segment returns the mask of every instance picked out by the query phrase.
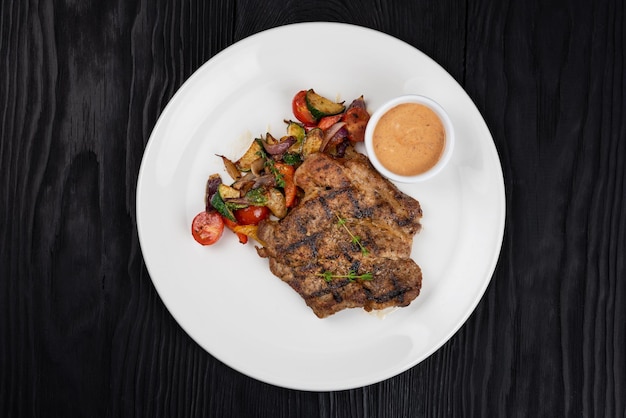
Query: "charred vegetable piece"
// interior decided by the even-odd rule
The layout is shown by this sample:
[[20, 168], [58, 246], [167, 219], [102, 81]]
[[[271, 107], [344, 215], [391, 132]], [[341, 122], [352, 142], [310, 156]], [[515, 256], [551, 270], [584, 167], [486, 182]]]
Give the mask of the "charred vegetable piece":
[[257, 234], [257, 225], [239, 225], [234, 228], [234, 231], [239, 235], [241, 234], [251, 238], [255, 240], [263, 245], [265, 245], [259, 238]]
[[318, 123], [317, 127], [325, 131], [327, 130], [341, 120], [343, 116], [342, 114], [335, 114], [337, 115], [326, 116], [320, 119], [319, 123]]
[[280, 141], [273, 143], [269, 143], [265, 141], [261, 141], [263, 147], [266, 152], [271, 155], [278, 155], [283, 154], [288, 151], [291, 146], [296, 142], [296, 138], [292, 136], [285, 136]]
[[264, 139], [263, 137], [259, 138], [259, 140], [268, 144], [275, 144], [279, 142], [271, 133], [267, 132]]
[[370, 117], [370, 116], [365, 107], [363, 96], [353, 101], [343, 115], [342, 119], [345, 123], [345, 126], [348, 132], [348, 139], [353, 142], [359, 142], [364, 141], [365, 130]]
[[253, 161], [250, 167], [251, 173], [255, 176], [261, 176], [264, 170], [265, 165], [265, 161], [264, 158], [260, 157], [256, 159], [258, 160]]
[[222, 155], [218, 155], [222, 160], [225, 168], [230, 177], [234, 180], [238, 180], [242, 176], [241, 172], [237, 167], [231, 160], [226, 157]]
[[320, 151], [320, 149], [324, 141], [324, 135], [322, 130], [318, 128], [315, 128], [308, 132], [304, 141], [301, 154], [304, 160], [307, 156]]
[[289, 136], [293, 136], [296, 140], [298, 143], [302, 143], [306, 134], [306, 132], [303, 126], [302, 125], [292, 121], [287, 121], [288, 125], [287, 126], [286, 134]]
[[334, 132], [328, 131], [325, 137], [324, 143], [321, 148], [321, 151], [328, 154], [336, 156], [336, 150], [337, 146], [341, 144], [345, 141], [350, 141], [346, 138], [348, 137], [348, 132], [345, 126]]
[[221, 176], [218, 174], [212, 174], [207, 181], [205, 192], [205, 210], [208, 212], [214, 209], [211, 204], [211, 199], [213, 195], [217, 193], [219, 186], [222, 182]]
[[309, 89], [306, 94], [305, 98], [307, 107], [315, 119], [318, 120], [323, 117], [339, 114], [345, 110], [343, 103], [336, 103], [316, 93], [313, 89]]
[[263, 149], [262, 145], [258, 140], [254, 140], [248, 149], [245, 153], [235, 164], [238, 169], [245, 172], [249, 171], [252, 163], [259, 158], [259, 154]]
[[240, 196], [240, 191], [236, 189], [225, 184], [220, 184], [218, 187], [218, 192], [222, 198], [223, 200], [231, 198], [239, 198]]
[[[256, 189], [263, 188], [272, 187], [276, 185], [277, 185], [277, 179], [275, 174], [273, 173], [269, 173], [271, 174], [265, 174], [256, 178], [254, 184], [252, 188]], [[273, 164], [273, 160], [271, 164], [272, 166]]]
[[283, 218], [287, 213], [287, 208], [286, 204], [285, 197], [281, 191], [275, 188], [268, 189], [267, 197], [267, 201], [266, 206], [269, 208], [273, 215], [279, 218]]

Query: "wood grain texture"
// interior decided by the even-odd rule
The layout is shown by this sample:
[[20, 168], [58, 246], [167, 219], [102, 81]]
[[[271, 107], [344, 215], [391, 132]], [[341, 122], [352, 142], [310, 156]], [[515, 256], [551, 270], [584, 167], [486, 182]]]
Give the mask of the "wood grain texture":
[[[524, 2], [480, 0], [474, 2], [375, 0], [278, 1], [124, 0], [81, 1], [20, 0], [0, 2], [0, 417], [76, 416], [148, 417], [486, 417], [626, 416], [626, 170], [625, 11], [621, 0]], [[154, 289], [143, 263], [136, 231], [135, 188], [143, 150], [163, 108], [186, 79], [213, 55], [246, 36], [280, 25], [318, 20], [352, 23], [384, 31], [422, 50], [448, 70], [476, 102], [492, 133], [502, 161], [507, 193], [507, 225], [501, 258], [487, 293], [464, 327], [430, 358], [399, 376], [371, 386], [340, 392], [303, 392], [274, 387], [249, 378], [227, 367], [196, 345], [171, 317]]]

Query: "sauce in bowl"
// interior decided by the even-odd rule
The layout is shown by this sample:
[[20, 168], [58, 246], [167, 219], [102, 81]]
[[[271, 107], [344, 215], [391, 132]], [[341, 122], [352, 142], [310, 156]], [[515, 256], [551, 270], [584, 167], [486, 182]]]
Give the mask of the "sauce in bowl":
[[444, 168], [451, 157], [455, 142], [455, 138], [452, 120], [445, 110], [435, 101], [425, 96], [410, 94], [391, 99], [378, 108], [372, 115], [366, 128], [365, 137], [365, 146], [368, 157], [375, 168], [384, 176], [391, 180], [407, 183], [419, 182], [432, 178]]
[[425, 172], [434, 167], [441, 157], [445, 146], [445, 130], [442, 122], [435, 112], [425, 105], [414, 103], [404, 103], [396, 106], [387, 111], [379, 120], [374, 130], [373, 137], [373, 144], [374, 150], [381, 164], [394, 173], [405, 176], [414, 176]]

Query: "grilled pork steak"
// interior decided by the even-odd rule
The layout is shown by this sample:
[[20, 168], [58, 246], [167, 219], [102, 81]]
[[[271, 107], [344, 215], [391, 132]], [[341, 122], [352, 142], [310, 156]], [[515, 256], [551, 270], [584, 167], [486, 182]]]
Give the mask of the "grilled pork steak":
[[265, 246], [257, 249], [260, 256], [269, 258], [270, 270], [299, 293], [318, 317], [324, 318], [346, 308], [361, 307], [368, 311], [395, 306], [408, 306], [420, 293], [422, 275], [419, 267], [410, 257], [413, 236], [419, 231], [422, 212], [418, 201], [401, 192], [374, 169], [364, 155], [353, 150], [340, 160], [322, 153], [311, 154], [296, 171], [295, 181], [305, 192], [302, 202], [280, 221], [267, 220], [260, 223], [256, 234]]

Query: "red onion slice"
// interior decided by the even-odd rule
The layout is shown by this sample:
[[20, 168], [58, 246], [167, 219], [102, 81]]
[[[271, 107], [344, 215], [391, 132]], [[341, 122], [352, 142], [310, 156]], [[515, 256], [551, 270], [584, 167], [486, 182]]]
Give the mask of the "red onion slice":
[[265, 141], [261, 141], [264, 148], [267, 153], [271, 155], [279, 155], [284, 153], [296, 142], [296, 138], [292, 136], [289, 136], [282, 141], [275, 144], [269, 144]]
[[340, 134], [341, 129], [345, 126], [345, 122], [341, 121], [334, 124], [329, 128], [327, 130], [325, 134], [324, 140], [320, 148], [320, 151], [324, 151], [329, 142], [338, 134]]

